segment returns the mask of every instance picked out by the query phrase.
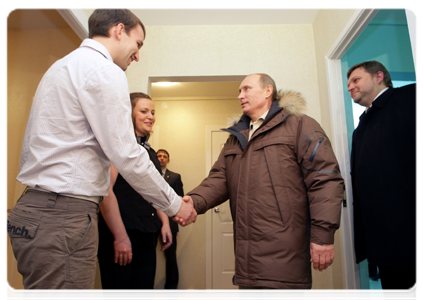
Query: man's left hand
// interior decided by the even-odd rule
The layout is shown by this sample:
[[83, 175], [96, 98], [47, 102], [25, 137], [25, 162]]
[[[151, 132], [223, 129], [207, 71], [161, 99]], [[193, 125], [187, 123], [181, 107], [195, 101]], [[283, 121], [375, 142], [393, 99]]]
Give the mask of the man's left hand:
[[310, 260], [313, 264], [313, 268], [316, 270], [322, 271], [326, 269], [333, 263], [334, 257], [334, 249], [333, 244], [327, 244], [321, 245], [314, 243], [310, 243], [310, 250], [311, 260]]

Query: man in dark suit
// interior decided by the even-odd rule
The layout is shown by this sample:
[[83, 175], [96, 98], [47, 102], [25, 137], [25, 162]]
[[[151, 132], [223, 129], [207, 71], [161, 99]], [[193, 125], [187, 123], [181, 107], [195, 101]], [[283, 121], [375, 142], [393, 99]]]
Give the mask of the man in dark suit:
[[[172, 234], [173, 242], [169, 248], [165, 250], [166, 262], [166, 276], [165, 289], [176, 289], [178, 284], [179, 277], [177, 261], [176, 253], [177, 239], [176, 241], [177, 232], [179, 231], [178, 224], [169, 217], [169, 222]], [[173, 189], [176, 193], [182, 197], [184, 196], [183, 185], [181, 179], [181, 175], [177, 173], [171, 171], [167, 169], [167, 165], [170, 161], [170, 157], [169, 152], [163, 149], [158, 149], [157, 154], [161, 167], [164, 178]]]
[[415, 84], [409, 85], [399, 88], [393, 88], [389, 72], [381, 63], [373, 61], [356, 64], [347, 72], [348, 90], [355, 102], [367, 108], [360, 118], [360, 122], [353, 135], [351, 158], [351, 172], [353, 185], [355, 246], [356, 258], [357, 263], [367, 258], [368, 262], [378, 265], [382, 289], [408, 289], [414, 286], [416, 273], [416, 107]]

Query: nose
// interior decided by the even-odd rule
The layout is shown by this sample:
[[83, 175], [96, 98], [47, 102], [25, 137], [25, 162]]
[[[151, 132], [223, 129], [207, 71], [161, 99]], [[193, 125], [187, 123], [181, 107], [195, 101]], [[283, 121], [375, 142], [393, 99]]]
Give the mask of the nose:
[[348, 85], [348, 91], [351, 92], [353, 90], [355, 86], [352, 84], [352, 83]]
[[238, 97], [239, 101], [240, 100], [243, 98], [244, 98], [243, 92], [241, 91], [240, 90]]
[[133, 54], [131, 58], [133, 62], [135, 60], [137, 63], [139, 60], [139, 51], [137, 51], [137, 52]]

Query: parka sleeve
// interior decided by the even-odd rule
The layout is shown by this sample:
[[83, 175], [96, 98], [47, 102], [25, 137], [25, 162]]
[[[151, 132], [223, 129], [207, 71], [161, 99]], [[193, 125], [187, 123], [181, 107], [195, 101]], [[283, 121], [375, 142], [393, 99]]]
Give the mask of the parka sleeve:
[[228, 192], [226, 176], [225, 155], [224, 157], [225, 150], [225, 146], [221, 152], [218, 158], [211, 169], [207, 178], [205, 178], [199, 186], [195, 188], [187, 194], [192, 198], [194, 203], [194, 207], [198, 214], [203, 214], [209, 209], [219, 205], [228, 200]]
[[309, 202], [309, 208], [311, 223], [310, 241], [319, 244], [334, 244], [334, 232], [339, 228], [340, 223], [344, 186], [344, 181], [341, 175], [338, 163], [329, 140], [321, 126], [313, 119], [307, 116], [301, 116], [298, 124], [297, 139], [297, 155], [298, 163], [301, 168]]

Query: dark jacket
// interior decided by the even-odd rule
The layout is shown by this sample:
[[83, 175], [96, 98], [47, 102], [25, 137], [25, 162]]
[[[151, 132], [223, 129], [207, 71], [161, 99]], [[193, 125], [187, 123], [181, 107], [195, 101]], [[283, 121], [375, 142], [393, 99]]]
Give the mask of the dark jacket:
[[248, 135], [250, 118], [244, 114], [236, 125], [225, 130], [231, 133], [208, 177], [196, 188], [188, 194], [192, 197], [198, 213], [203, 213], [229, 199], [233, 219], [235, 252], [235, 271], [234, 284], [242, 286], [276, 288], [311, 288], [310, 242], [321, 244], [333, 244], [335, 231], [339, 228], [343, 190], [343, 180], [329, 140], [320, 126], [314, 119], [302, 114], [306, 104], [298, 93], [288, 93], [278, 102], [273, 103], [265, 120], [248, 142]]
[[353, 186], [354, 206], [354, 234], [356, 258], [357, 263], [367, 258], [370, 263], [390, 265], [409, 265], [415, 263], [416, 255], [416, 120], [415, 84], [399, 88], [390, 88], [375, 100], [370, 110], [362, 115], [358, 126], [353, 134], [351, 161], [351, 170]]
[[[169, 185], [173, 188], [176, 193], [177, 194], [182, 197], [184, 196], [183, 185], [180, 174], [173, 172], [167, 169], [166, 168], [166, 173], [164, 174], [164, 178]], [[178, 223], [177, 223], [170, 218], [169, 219], [169, 223], [172, 233], [178, 232], [179, 228]]]

